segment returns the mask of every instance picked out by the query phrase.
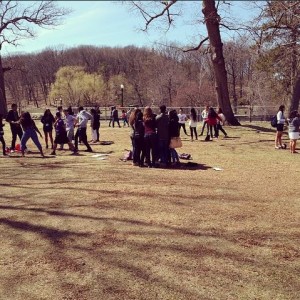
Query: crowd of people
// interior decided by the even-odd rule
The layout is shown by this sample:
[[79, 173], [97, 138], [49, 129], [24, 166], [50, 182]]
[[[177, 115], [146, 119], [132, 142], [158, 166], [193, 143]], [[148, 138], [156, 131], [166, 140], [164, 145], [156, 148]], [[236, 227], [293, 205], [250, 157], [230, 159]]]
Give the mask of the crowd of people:
[[[179, 164], [179, 157], [176, 149], [180, 140], [181, 127], [185, 135], [190, 137], [191, 141], [198, 140], [198, 136], [203, 136], [206, 128], [206, 141], [219, 137], [219, 132], [223, 133], [225, 138], [229, 136], [222, 126], [226, 120], [221, 108], [215, 111], [213, 107], [208, 106], [201, 112], [202, 122], [202, 127], [199, 135], [197, 131], [198, 123], [198, 117], [195, 109], [191, 108], [188, 117], [180, 107], [178, 114], [174, 108], [167, 113], [166, 105], [162, 105], [157, 116], [150, 107], [145, 107], [143, 111], [137, 107], [129, 111], [122, 110], [121, 120], [123, 121], [123, 127], [130, 126], [132, 130], [131, 136], [133, 152], [133, 165], [143, 167], [143, 166], [154, 167], [160, 166], [164, 167], [171, 164]], [[60, 106], [54, 116], [49, 109], [46, 109], [41, 119], [46, 149], [52, 148], [51, 155], [56, 155], [57, 146], [62, 150], [65, 143], [75, 155], [78, 151], [78, 143], [86, 145], [86, 152], [93, 152], [90, 143], [96, 143], [100, 141], [100, 111], [97, 107], [87, 111], [82, 107], [77, 108], [79, 112], [75, 115], [71, 107], [64, 109]], [[23, 157], [25, 154], [27, 141], [31, 138], [43, 157], [44, 153], [38, 135], [42, 138], [42, 134], [37, 127], [29, 112], [24, 112], [19, 116], [16, 104], [12, 104], [5, 120], [10, 124], [12, 138], [10, 152], [15, 152], [17, 138], [20, 138], [20, 150]], [[288, 124], [288, 133], [290, 141], [290, 153], [297, 153], [296, 144], [299, 137], [300, 117], [298, 111], [292, 111], [288, 118], [284, 118], [285, 106], [281, 105], [278, 110], [276, 117], [275, 149], [287, 148], [282, 139], [285, 124]], [[4, 137], [4, 118], [0, 114], [0, 142], [2, 143], [3, 155], [7, 155], [7, 149]], [[112, 107], [109, 126], [115, 127], [115, 123], [121, 128], [117, 107]], [[92, 139], [89, 143], [87, 137], [87, 129], [89, 120]], [[189, 133], [185, 127], [188, 121]]]
[[[138, 108], [131, 112], [129, 119], [129, 124], [133, 130], [131, 135], [133, 151], [133, 165], [143, 167], [143, 166], [152, 167], [160, 166], [165, 167], [171, 164], [175, 165], [180, 163], [178, 154], [176, 150], [180, 143], [180, 130], [183, 129], [185, 135], [190, 136], [192, 141], [198, 140], [197, 127], [197, 114], [195, 109], [191, 108], [189, 118], [183, 112], [182, 108], [179, 109], [179, 113], [173, 109], [167, 113], [166, 106], [162, 105], [160, 108], [160, 112], [157, 116], [150, 107], [145, 107], [143, 112]], [[219, 107], [218, 113], [213, 108], [208, 106], [206, 114], [203, 119], [203, 127], [201, 135], [202, 135], [207, 124], [207, 130], [206, 141], [218, 137], [221, 130], [227, 138], [227, 134], [223, 128], [222, 125], [226, 118]], [[190, 135], [187, 132], [185, 124], [188, 119], [189, 123]]]
[[[92, 141], [93, 143], [99, 142], [100, 132], [99, 134], [100, 124], [100, 113], [99, 109], [93, 109], [89, 112], [85, 110], [82, 106], [78, 108], [78, 112], [75, 116], [71, 107], [64, 109], [60, 105], [57, 109], [55, 116], [51, 113], [50, 109], [46, 109], [41, 119], [41, 123], [43, 124], [43, 129], [46, 147], [48, 150], [50, 141], [52, 151], [50, 155], [56, 155], [56, 150], [59, 144], [61, 150], [66, 143], [70, 149], [75, 155], [78, 151], [78, 142], [83, 143], [86, 147], [86, 152], [93, 152], [92, 148], [87, 140], [87, 125], [89, 120], [90, 122]], [[6, 120], [10, 125], [12, 137], [11, 146], [8, 152], [14, 152], [16, 149], [16, 141], [18, 136], [20, 140], [20, 150], [23, 156], [25, 156], [27, 141], [31, 138], [34, 143], [40, 152], [42, 157], [44, 157], [43, 149], [39, 140], [38, 135], [42, 138], [42, 135], [31, 116], [29, 112], [24, 112], [19, 116], [17, 108], [17, 104], [12, 104], [11, 109], [6, 116]], [[0, 141], [2, 142], [3, 150], [3, 155], [7, 155], [7, 147], [4, 139], [3, 122], [3, 116], [0, 115]], [[53, 131], [55, 131], [55, 136], [53, 139]], [[76, 133], [75, 128], [77, 128]]]

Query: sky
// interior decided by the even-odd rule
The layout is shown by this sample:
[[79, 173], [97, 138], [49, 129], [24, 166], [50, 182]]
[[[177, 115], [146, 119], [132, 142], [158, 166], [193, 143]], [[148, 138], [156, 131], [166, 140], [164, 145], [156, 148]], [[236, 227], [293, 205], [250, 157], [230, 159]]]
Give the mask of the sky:
[[[161, 22], [154, 22], [147, 33], [141, 30], [145, 26], [145, 22], [140, 13], [130, 11], [129, 3], [125, 1], [82, 1], [57, 1], [58, 6], [69, 8], [73, 11], [64, 19], [63, 24], [51, 29], [35, 28], [36, 36], [34, 39], [25, 39], [20, 41], [17, 47], [5, 44], [3, 45], [2, 54], [25, 53], [39, 52], [49, 47], [54, 48], [68, 48], [83, 45], [122, 47], [130, 45], [151, 47], [156, 43], [160, 43], [165, 44], [169, 42], [176, 42], [183, 45], [198, 44], [201, 38], [206, 36], [206, 31], [204, 25], [200, 22], [202, 15], [201, 11], [202, 5], [202, 1], [179, 1], [174, 8], [173, 12], [180, 12], [181, 16], [175, 18], [174, 26], [166, 33], [165, 23]], [[248, 20], [254, 14], [249, 10], [248, 1], [228, 1], [231, 5], [223, 5], [220, 13], [223, 19], [228, 20], [233, 16], [239, 20]], [[233, 32], [222, 33], [222, 39], [229, 38]], [[145, 1], [143, 5], [150, 5], [150, 2]]]

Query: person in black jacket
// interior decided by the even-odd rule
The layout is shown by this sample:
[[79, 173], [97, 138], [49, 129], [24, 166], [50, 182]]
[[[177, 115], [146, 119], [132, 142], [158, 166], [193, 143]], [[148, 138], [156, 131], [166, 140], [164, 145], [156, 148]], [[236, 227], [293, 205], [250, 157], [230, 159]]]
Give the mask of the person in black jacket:
[[22, 129], [18, 121], [19, 121], [20, 118], [17, 109], [17, 104], [13, 104], [11, 105], [11, 109], [8, 113], [6, 119], [7, 122], [9, 122], [12, 135], [11, 150], [12, 151], [16, 150], [15, 149], [16, 142], [17, 136], [18, 136], [21, 141], [23, 134], [23, 133]]
[[52, 136], [53, 129], [53, 125], [55, 121], [55, 119], [53, 115], [50, 110], [51, 109], [46, 109], [42, 118], [41, 117], [41, 121], [43, 124], [43, 128], [45, 141], [46, 145], [46, 149], [48, 149], [48, 138], [50, 139], [51, 145], [51, 149], [53, 149], [53, 134]]
[[[169, 113], [169, 133], [170, 141], [172, 138], [179, 137], [179, 133], [180, 129], [179, 124], [179, 119], [176, 110], [171, 110]], [[180, 163], [178, 154], [175, 148], [170, 148], [170, 153], [173, 165], [174, 164], [178, 164]]]
[[134, 145], [133, 158], [133, 165], [143, 167], [144, 165], [144, 138], [145, 130], [143, 122], [143, 116], [142, 112], [138, 112], [133, 126], [134, 127], [133, 138]]
[[92, 128], [92, 142], [97, 142], [101, 141], [99, 139], [100, 135], [99, 131], [100, 127], [100, 118], [99, 109], [91, 109], [91, 111], [90, 111], [93, 117]]

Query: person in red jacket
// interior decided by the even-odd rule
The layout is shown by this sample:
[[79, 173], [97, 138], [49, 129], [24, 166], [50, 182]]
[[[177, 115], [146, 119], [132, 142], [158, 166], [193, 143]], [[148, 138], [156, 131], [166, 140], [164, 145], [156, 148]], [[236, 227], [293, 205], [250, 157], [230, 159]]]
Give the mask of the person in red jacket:
[[[207, 139], [209, 140], [211, 136], [212, 137], [218, 138], [217, 122], [222, 120], [218, 115], [215, 110], [211, 107], [210, 106], [207, 118], [208, 130], [208, 136], [210, 135], [209, 139], [208, 137]], [[213, 127], [214, 129], [214, 135], [213, 132]]]

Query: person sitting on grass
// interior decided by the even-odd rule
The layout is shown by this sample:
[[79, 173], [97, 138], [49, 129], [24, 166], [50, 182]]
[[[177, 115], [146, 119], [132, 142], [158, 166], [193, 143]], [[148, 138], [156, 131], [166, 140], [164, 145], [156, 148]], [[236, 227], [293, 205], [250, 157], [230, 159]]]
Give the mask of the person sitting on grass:
[[73, 151], [74, 155], [77, 152], [74, 146], [70, 140], [69, 139], [67, 135], [66, 127], [64, 121], [61, 117], [61, 113], [57, 111], [56, 116], [56, 120], [54, 124], [56, 135], [54, 142], [53, 150], [51, 153], [51, 155], [56, 155], [56, 153], [57, 145], [60, 144], [61, 145], [68, 144], [70, 150]]
[[26, 144], [29, 138], [31, 138], [38, 149], [39, 150], [42, 157], [45, 157], [40, 143], [37, 134], [38, 133], [42, 139], [43, 137], [32, 118], [29, 112], [23, 112], [21, 116], [19, 121], [17, 122], [22, 126], [23, 130], [23, 134], [21, 140], [21, 149], [22, 157], [26, 156], [25, 155]]
[[3, 127], [6, 125], [2, 123], [3, 121], [3, 116], [4, 115], [0, 114], [0, 140], [2, 144], [3, 151], [3, 155], [5, 156], [7, 155], [6, 152], [6, 144], [4, 138], [4, 132]]
[[299, 138], [299, 134], [300, 120], [298, 112], [295, 110], [291, 112], [289, 118], [289, 123], [288, 130], [290, 141], [290, 152], [293, 153], [298, 153], [296, 150], [296, 143]]

